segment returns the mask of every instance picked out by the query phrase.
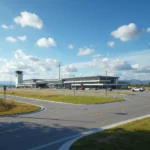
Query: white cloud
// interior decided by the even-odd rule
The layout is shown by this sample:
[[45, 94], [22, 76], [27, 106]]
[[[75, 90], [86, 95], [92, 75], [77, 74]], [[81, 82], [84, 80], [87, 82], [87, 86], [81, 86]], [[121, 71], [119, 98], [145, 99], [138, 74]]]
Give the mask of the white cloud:
[[139, 68], [133, 71], [136, 73], [150, 73], [150, 65], [146, 65], [146, 66], [139, 67]]
[[34, 63], [39, 62], [42, 60], [34, 56], [32, 56], [28, 55], [30, 56], [25, 56], [25, 59], [32, 61], [30, 62], [36, 62]]
[[67, 72], [77, 72], [77, 68], [75, 66], [71, 65], [65, 65], [63, 68], [64, 71]]
[[[85, 76], [97, 74], [101, 75], [105, 75], [105, 70], [109, 71], [108, 72], [108, 75], [115, 75], [120, 77], [120, 79], [131, 79], [133, 78], [138, 79], [142, 79], [143, 75], [145, 76], [145, 79], [150, 79], [149, 75], [150, 71], [149, 61], [150, 55], [150, 49], [146, 50], [144, 50], [136, 52], [128, 53], [125, 55], [118, 57], [120, 58], [107, 57], [105, 58], [101, 56], [100, 58], [93, 59], [89, 61], [78, 62], [61, 66], [61, 77], [73, 76], [73, 74], [80, 75], [78, 74], [82, 74]], [[20, 69], [24, 71], [26, 75], [27, 74], [39, 74], [37, 77], [38, 78], [40, 74], [41, 78], [58, 78], [58, 65], [61, 64], [60, 60], [47, 58], [48, 59], [42, 59], [38, 57], [31, 55], [29, 55], [25, 54], [21, 49], [14, 52], [14, 55], [16, 59], [14, 61], [10, 60], [5, 60], [2, 58], [0, 58], [0, 67], [2, 68], [0, 72], [3, 73], [7, 74], [9, 73], [14, 74], [15, 69]], [[34, 78], [35, 76], [29, 76], [29, 78]], [[2, 80], [2, 74], [0, 77]]]
[[21, 41], [24, 41], [28, 38], [25, 36], [18, 36], [17, 38]]
[[94, 49], [88, 48], [84, 47], [86, 48], [79, 48], [78, 55], [79, 56], [90, 55], [94, 53], [96, 51]]
[[110, 67], [111, 61], [106, 57], [107, 58], [103, 58], [101, 61], [101, 59], [97, 60], [96, 65], [98, 68], [108, 69]]
[[69, 44], [68, 47], [69, 49], [73, 49], [73, 45], [71, 44]]
[[41, 59], [37, 57], [30, 55], [26, 55], [20, 48], [18, 51], [17, 49], [14, 53], [14, 55], [18, 62], [19, 61], [27, 61], [25, 62], [30, 63], [31, 66], [34, 66], [38, 71], [39, 69], [40, 68], [43, 72], [47, 72], [51, 71], [51, 69], [55, 67], [55, 68], [58, 67], [59, 63], [60, 64], [62, 63], [58, 60], [54, 59]]
[[51, 71], [51, 66], [49, 66], [45, 64], [39, 64], [40, 69], [44, 72], [48, 72]]
[[50, 38], [46, 39], [47, 38], [42, 38], [37, 41], [37, 45], [40, 47], [47, 47], [52, 46], [56, 46], [56, 41], [55, 43], [54, 39]]
[[101, 56], [101, 54], [96, 54], [91, 57], [96, 58], [97, 58]]
[[59, 67], [57, 66], [61, 65], [61, 61], [60, 60], [52, 59], [45, 59], [46, 64], [48, 64], [50, 66], [55, 67]]
[[41, 59], [34, 56], [28, 55], [27, 55], [20, 49], [19, 49], [15, 51], [14, 54], [15, 58], [18, 60], [26, 60], [36, 63], [41, 61]]
[[111, 35], [115, 37], [115, 38], [119, 38], [121, 41], [125, 41], [132, 40], [139, 36], [141, 32], [141, 30], [137, 28], [137, 26], [133, 23], [128, 24], [130, 25], [124, 25], [115, 30], [111, 32]]
[[25, 62], [18, 61], [8, 60], [2, 68], [1, 72], [8, 74], [16, 71], [17, 70], [22, 70], [25, 71], [23, 70], [32, 71], [35, 69], [33, 66], [23, 63]]
[[19, 49], [15, 51], [14, 54], [15, 58], [18, 59], [26, 59], [27, 58], [23, 51], [20, 49]]
[[108, 69], [113, 71], [114, 70], [118, 71], [127, 70], [133, 70], [133, 67], [130, 65], [132, 64], [130, 64], [126, 61], [120, 59], [116, 59], [110, 58], [112, 59], [104, 58], [103, 59], [98, 61], [96, 64], [96, 66], [100, 67], [98, 68]]
[[82, 62], [70, 64], [73, 66], [77, 68], [77, 69], [90, 68], [100, 68], [101, 70], [105, 70], [108, 69], [106, 70], [116, 71], [114, 70], [118, 71], [127, 70], [131, 70], [135, 69], [131, 66], [131, 64], [126, 61], [125, 61], [118, 59], [112, 59], [105, 58], [101, 59], [94, 59], [90, 61], [86, 62]]
[[115, 44], [115, 42], [111, 41], [107, 43], [109, 45], [107, 46], [113, 47]]
[[5, 29], [6, 29], [10, 28], [8, 26], [3, 24], [1, 27]]
[[70, 78], [75, 77], [75, 74], [74, 74], [70, 72], [64, 72], [61, 74], [61, 78]]
[[6, 40], [10, 42], [17, 42], [17, 39], [13, 37], [6, 37]]
[[131, 65], [133, 69], [138, 69], [139, 68], [139, 64], [133, 64], [135, 65]]
[[8, 59], [0, 58], [0, 62], [4, 62], [4, 63], [8, 61], [6, 60]]
[[27, 12], [28, 11], [23, 11], [25, 12], [21, 12], [21, 16], [16, 16], [18, 17], [14, 18], [14, 22], [21, 25], [23, 27], [29, 26], [32, 27], [39, 29], [41, 29], [43, 25], [43, 22], [42, 21], [36, 14]]
[[150, 33], [150, 26], [148, 29], [147, 27], [147, 32]]
[[99, 63], [99, 60], [95, 59], [93, 59], [93, 60], [85, 62], [80, 62], [69, 64], [71, 65], [78, 69], [82, 69], [94, 67]]
[[10, 29], [14, 29], [14, 26], [12, 25], [9, 26]]
[[118, 58], [107, 58], [109, 57], [103, 58], [99, 58], [93, 59], [89, 61], [85, 62], [80, 62], [72, 63], [71, 65], [78, 69], [78, 72], [81, 73], [84, 71], [85, 76], [88, 75], [92, 68], [93, 69], [100, 70], [100, 72], [101, 76], [106, 69], [108, 71], [108, 75], [115, 75], [115, 74], [121, 78], [122, 79], [139, 79], [144, 74], [146, 79], [150, 79], [149, 75], [148, 75], [150, 72], [150, 66], [148, 66], [149, 62], [150, 54], [150, 49], [146, 50], [144, 50], [140, 51], [127, 53], [126, 55], [121, 56]]
[[14, 29], [13, 25], [6, 26], [8, 25], [3, 24], [1, 27], [5, 29]]
[[145, 49], [147, 50], [143, 50], [132, 52], [130, 52], [125, 55], [120, 57], [120, 59], [124, 60], [125, 61], [131, 62], [133, 64], [137, 64], [138, 63], [140, 65], [144, 65], [149, 64], [150, 56], [150, 49]]
[[[9, 36], [10, 37], [6, 37], [6, 40], [10, 42], [17, 42], [19, 40], [22, 41], [24, 41], [28, 38], [25, 36], [19, 36], [16, 38]], [[17, 40], [17, 39], [18, 39], [18, 40]]]
[[116, 63], [117, 64], [114, 64], [113, 68], [116, 70], [120, 71], [123, 70], [133, 70], [132, 66], [130, 65], [132, 64], [127, 63], [129, 62], [117, 60]]
[[103, 57], [102, 62], [107, 63], [109, 62], [109, 59], [108, 58], [104, 58]]

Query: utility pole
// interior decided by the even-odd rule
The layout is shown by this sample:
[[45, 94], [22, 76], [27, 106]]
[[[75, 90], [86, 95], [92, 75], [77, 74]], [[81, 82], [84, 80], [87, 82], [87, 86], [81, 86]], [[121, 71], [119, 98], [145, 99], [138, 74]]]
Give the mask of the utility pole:
[[59, 80], [60, 78], [60, 65], [61, 67], [60, 63], [58, 67], [59, 67]]
[[76, 88], [75, 83], [75, 78], [74, 80], [74, 84], [73, 93], [75, 97], [75, 86]]
[[75, 96], [76, 95], [75, 90], [76, 90], [75, 87], [76, 89], [75, 82], [75, 77], [74, 75], [74, 80], [73, 85], [74, 83], [73, 90], [73, 95]]
[[3, 88], [4, 90], [4, 100], [6, 100], [6, 88], [5, 84]]
[[119, 95], [119, 91], [118, 82], [118, 78], [116, 78], [116, 90]]
[[106, 71], [106, 80], [105, 91], [105, 95], [107, 98], [107, 69]]
[[10, 76], [10, 87], [12, 90], [12, 73]]

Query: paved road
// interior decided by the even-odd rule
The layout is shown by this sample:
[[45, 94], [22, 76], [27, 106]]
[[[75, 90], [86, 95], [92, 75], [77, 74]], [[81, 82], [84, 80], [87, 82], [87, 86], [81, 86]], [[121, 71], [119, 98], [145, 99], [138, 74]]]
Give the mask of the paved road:
[[44, 106], [47, 109], [38, 113], [19, 116], [13, 117], [0, 117], [0, 150], [35, 150], [39, 149], [46, 150], [57, 150], [64, 143], [76, 136], [85, 131], [89, 131], [89, 130], [102, 127], [106, 125], [112, 124], [118, 122], [136, 117], [142, 116], [150, 113], [150, 92], [142, 92], [135, 95], [125, 96], [127, 100], [122, 102], [110, 103], [98, 105], [81, 105], [63, 104], [43, 101], [27, 99], [28, 98], [22, 98], [10, 96], [8, 98], [20, 101]]

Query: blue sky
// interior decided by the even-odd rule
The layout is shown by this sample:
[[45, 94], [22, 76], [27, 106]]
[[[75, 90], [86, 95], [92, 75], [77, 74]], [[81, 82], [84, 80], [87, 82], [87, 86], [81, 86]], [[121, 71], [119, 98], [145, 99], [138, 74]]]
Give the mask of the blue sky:
[[150, 59], [150, 51], [149, 47], [150, 41], [150, 22], [149, 18], [150, 10], [149, 8], [150, 4], [149, 0], [139, 0], [135, 1], [127, 0], [123, 1], [113, 0], [85, 0], [45, 0], [42, 2], [39, 0], [0, 0], [0, 11], [1, 15], [0, 22], [0, 63], [1, 71], [0, 80], [8, 80], [10, 77], [15, 78], [14, 71], [18, 69], [24, 71], [24, 78], [58, 78], [58, 64], [62, 64], [61, 71], [61, 77], [83, 76], [96, 75], [104, 75], [106, 70], [108, 71], [108, 75], [120, 76], [121, 79], [129, 79], [133, 78], [140, 79], [150, 79], [150, 67], [149, 63]]

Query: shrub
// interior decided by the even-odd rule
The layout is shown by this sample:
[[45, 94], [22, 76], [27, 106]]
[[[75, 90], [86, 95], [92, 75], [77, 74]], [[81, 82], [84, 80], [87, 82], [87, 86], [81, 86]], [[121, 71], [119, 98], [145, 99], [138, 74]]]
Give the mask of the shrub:
[[4, 101], [4, 99], [0, 98], [0, 112], [2, 112], [10, 110], [16, 106], [14, 102]]
[[0, 105], [3, 105], [4, 103], [4, 99], [2, 98], [0, 98]]

